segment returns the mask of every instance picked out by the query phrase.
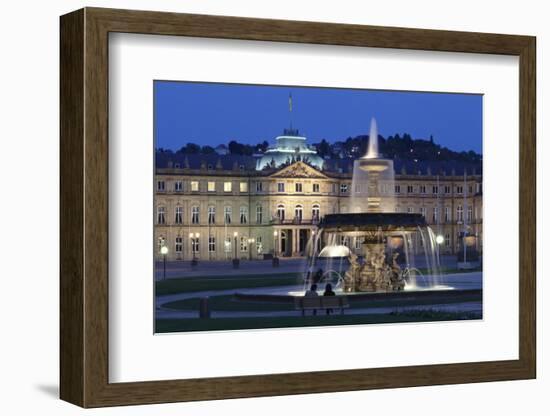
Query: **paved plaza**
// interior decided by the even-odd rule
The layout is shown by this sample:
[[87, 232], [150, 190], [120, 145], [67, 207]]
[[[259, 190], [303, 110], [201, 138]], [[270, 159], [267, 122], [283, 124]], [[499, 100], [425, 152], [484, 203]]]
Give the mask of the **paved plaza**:
[[[199, 260], [197, 266], [192, 267], [190, 261], [170, 261], [166, 262], [166, 279], [177, 278], [208, 276], [234, 276], [256, 274], [295, 273], [305, 272], [307, 265], [305, 258], [280, 258], [279, 267], [273, 267], [271, 260], [241, 260], [238, 270], [233, 268], [231, 260], [222, 260], [218, 261], [206, 260]], [[452, 268], [456, 267], [456, 256], [440, 256], [440, 263], [443, 268]], [[163, 280], [163, 262], [160, 261], [155, 263], [155, 280]], [[417, 256], [414, 261], [415, 267], [423, 269], [426, 265], [426, 261], [424, 256]]]
[[[171, 294], [157, 297], [155, 303], [157, 319], [170, 319], [193, 318], [198, 317], [198, 311], [184, 310], [175, 310], [162, 306], [171, 302], [195, 298], [202, 298], [235, 294], [236, 292], [246, 294], [283, 294], [302, 289], [300, 286], [294, 286], [251, 288], [237, 288], [226, 290], [207, 291]], [[482, 289], [482, 272], [473, 272], [471, 273], [461, 273], [442, 275], [439, 283], [442, 289], [450, 288], [460, 290]], [[212, 318], [231, 317], [253, 317], [296, 316], [297, 312], [293, 311], [212, 311]], [[430, 305], [431, 309], [442, 311], [481, 312], [483, 307], [480, 302], [466, 302], [451, 304], [436, 304]], [[417, 306], [395, 307], [376, 307], [351, 309], [345, 313], [355, 315], [368, 314], [381, 314], [404, 310], [425, 309], [425, 305]]]

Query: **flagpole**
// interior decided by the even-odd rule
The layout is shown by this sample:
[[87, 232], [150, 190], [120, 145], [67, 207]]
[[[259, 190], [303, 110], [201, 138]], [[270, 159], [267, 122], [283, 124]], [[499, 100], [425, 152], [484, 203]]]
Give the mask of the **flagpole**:
[[293, 94], [289, 93], [289, 114], [290, 130], [292, 130], [292, 95]]

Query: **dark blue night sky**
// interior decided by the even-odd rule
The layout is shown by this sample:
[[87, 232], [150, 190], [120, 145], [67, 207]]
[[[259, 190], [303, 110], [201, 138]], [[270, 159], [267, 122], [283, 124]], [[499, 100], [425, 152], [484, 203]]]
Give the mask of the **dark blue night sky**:
[[[252, 145], [266, 140], [272, 145], [276, 136], [282, 134], [283, 129], [289, 126], [292, 116], [292, 125], [308, 138], [309, 145], [323, 139], [332, 142], [363, 134], [368, 134], [371, 116], [377, 119], [379, 134], [385, 137], [389, 135], [408, 133], [414, 138], [428, 138], [432, 134], [436, 143], [456, 151], [471, 150], [482, 153], [482, 95], [379, 91], [324, 88], [311, 88], [231, 84], [154, 81], [156, 121], [156, 147], [177, 150], [189, 142], [214, 146], [234, 140]], [[292, 93], [292, 113], [289, 115], [289, 93]]]

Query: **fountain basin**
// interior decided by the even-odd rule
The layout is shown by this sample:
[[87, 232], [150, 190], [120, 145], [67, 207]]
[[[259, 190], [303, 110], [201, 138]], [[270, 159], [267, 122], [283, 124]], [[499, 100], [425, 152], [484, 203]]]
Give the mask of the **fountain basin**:
[[407, 213], [385, 213], [350, 213], [326, 214], [322, 219], [318, 227], [326, 232], [350, 232], [373, 231], [389, 232], [394, 231], [415, 231], [420, 227], [427, 227], [425, 219], [421, 214]]
[[358, 165], [361, 170], [371, 172], [382, 172], [393, 166], [392, 161], [385, 159], [371, 159], [366, 157], [358, 160]]
[[[326, 214], [321, 221], [316, 238], [312, 243], [312, 253], [305, 281], [307, 286], [319, 283], [329, 283], [336, 288], [342, 289], [345, 293], [360, 292], [389, 292], [406, 290], [407, 286], [416, 286], [418, 274], [424, 278], [418, 269], [414, 266], [413, 257], [420, 250], [424, 252], [429, 271], [432, 276], [430, 287], [438, 284], [439, 264], [434, 234], [428, 226], [423, 215], [412, 213], [378, 212], [361, 212], [356, 213]], [[336, 254], [346, 252], [346, 246], [350, 255]]]

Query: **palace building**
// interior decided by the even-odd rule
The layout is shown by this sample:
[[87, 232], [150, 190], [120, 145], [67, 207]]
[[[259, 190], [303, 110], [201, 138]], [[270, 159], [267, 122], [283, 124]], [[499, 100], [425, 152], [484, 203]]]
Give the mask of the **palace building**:
[[[350, 212], [350, 197], [352, 184], [353, 158], [323, 160], [296, 130], [287, 129], [276, 141], [277, 145], [258, 156], [239, 156], [219, 152], [207, 155], [188, 155], [181, 153], [157, 152], [155, 172], [155, 237], [158, 243], [157, 255], [160, 259], [160, 246], [168, 246], [167, 260], [224, 260], [236, 257], [244, 259], [260, 259], [270, 255], [293, 257], [304, 256], [306, 245], [324, 214]], [[455, 254], [459, 249], [463, 235], [474, 236], [477, 250], [482, 252], [482, 177], [481, 164], [454, 162], [394, 161], [395, 181], [394, 190], [380, 190], [395, 193], [395, 212], [421, 213], [440, 240], [440, 253]]]

